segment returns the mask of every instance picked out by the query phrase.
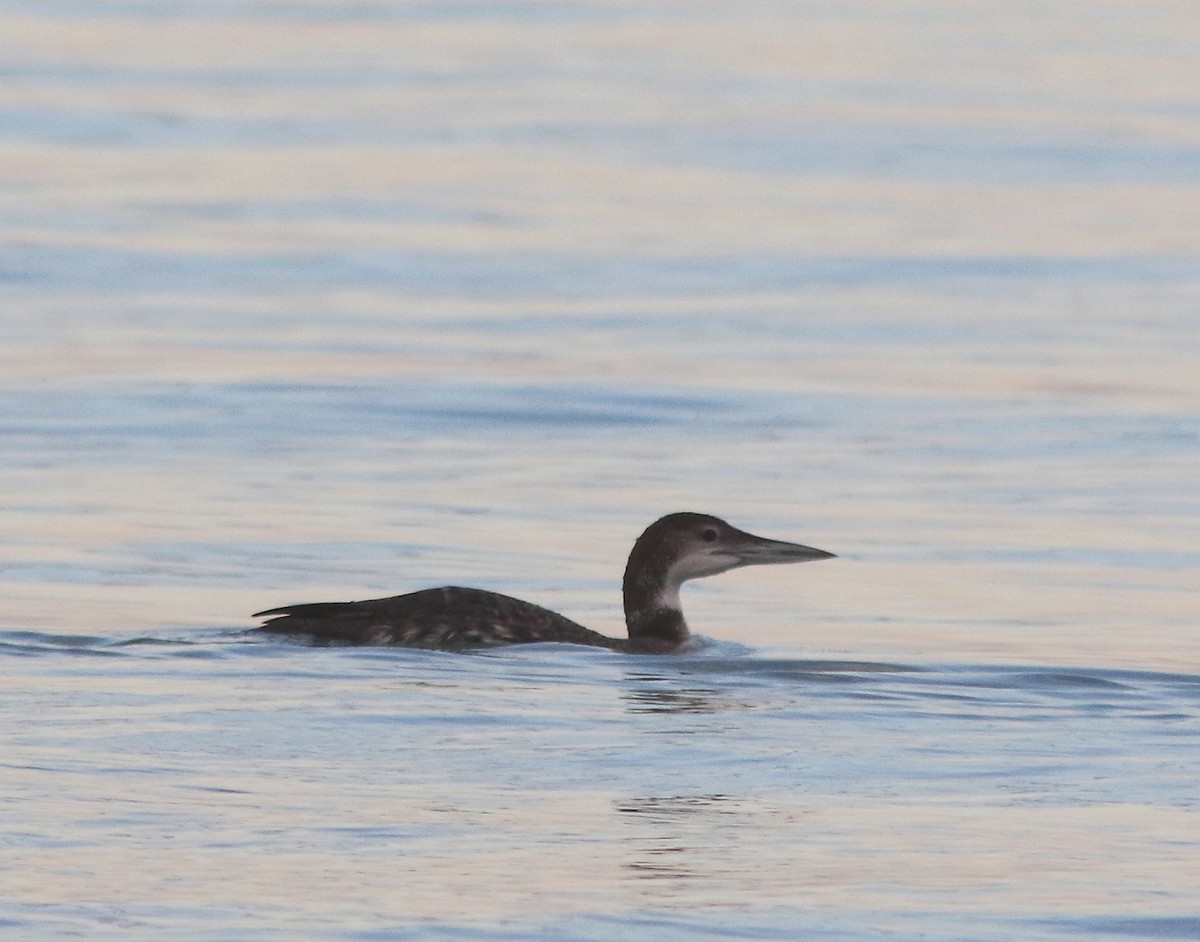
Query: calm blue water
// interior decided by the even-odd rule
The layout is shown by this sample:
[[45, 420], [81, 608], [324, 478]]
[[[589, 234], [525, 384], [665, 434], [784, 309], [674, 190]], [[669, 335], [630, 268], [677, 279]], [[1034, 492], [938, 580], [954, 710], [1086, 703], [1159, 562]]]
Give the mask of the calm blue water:
[[1146, 671], [907, 665], [806, 659], [722, 643], [689, 657], [638, 657], [549, 645], [467, 655], [391, 650], [311, 649], [208, 632], [175, 643], [7, 633], [3, 639], [23, 715], [9, 715], [7, 854], [17, 850], [26, 866], [8, 873], [10, 923], [35, 936], [177, 933], [196, 938], [394, 937], [703, 938], [1074, 938], [1103, 934], [1192, 939], [1200, 920], [1188, 902], [1194, 890], [1195, 739], [1200, 721], [1200, 676]]
[[[1092, 6], [745, 3], [63, 3], [0, 6], [0, 707], [0, 929], [20, 939], [1055, 940], [1200, 938], [1200, 592], [1200, 487], [1200, 146], [1200, 51], [1190, 7], [1165, 2]], [[675, 509], [713, 511], [748, 530], [837, 552], [818, 566], [756, 568], [688, 585], [683, 604], [707, 648], [666, 659], [541, 645], [469, 654], [309, 647], [249, 635], [250, 612], [290, 602], [370, 597], [452, 582], [513, 593], [619, 635], [619, 579], [631, 542], [652, 519]]]

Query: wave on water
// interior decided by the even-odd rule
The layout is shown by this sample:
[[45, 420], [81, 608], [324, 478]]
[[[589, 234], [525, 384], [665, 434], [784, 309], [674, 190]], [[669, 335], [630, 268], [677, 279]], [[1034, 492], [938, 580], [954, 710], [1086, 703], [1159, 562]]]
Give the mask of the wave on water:
[[1188, 940], [1200, 939], [1200, 915], [1186, 915], [1182, 916], [1142, 917], [1112, 916], [1090, 916], [1077, 919], [1057, 920], [1047, 923], [1056, 929], [1068, 933], [1077, 933], [1083, 937], [1112, 936], [1129, 939]]
[[228, 633], [222, 631], [221, 636], [143, 636], [119, 637], [27, 631], [0, 631], [0, 655], [27, 656], [43, 656], [64, 655], [108, 657], [143, 654], [152, 651], [194, 655], [203, 647], [216, 656], [213, 646], [228, 642]]
[[1193, 715], [1191, 708], [1200, 703], [1200, 674], [1080, 666], [957, 664], [910, 664], [850, 659], [762, 656], [741, 645], [717, 642], [695, 653], [652, 657], [558, 644], [536, 644], [458, 652], [428, 651], [399, 647], [313, 647], [285, 639], [261, 637], [240, 627], [124, 636], [0, 630], [0, 656], [180, 657], [184, 658], [295, 657], [323, 658], [325, 652], [340, 659], [342, 669], [357, 662], [367, 674], [382, 667], [392, 673], [431, 670], [465, 679], [474, 674], [501, 674], [514, 680], [595, 685], [618, 683], [641, 693], [633, 698], [649, 709], [695, 708], [697, 690], [810, 689], [842, 690], [855, 699], [909, 701], [943, 706], [950, 701], [1032, 706], [1058, 703], [1097, 710], [1158, 708], [1160, 717]]

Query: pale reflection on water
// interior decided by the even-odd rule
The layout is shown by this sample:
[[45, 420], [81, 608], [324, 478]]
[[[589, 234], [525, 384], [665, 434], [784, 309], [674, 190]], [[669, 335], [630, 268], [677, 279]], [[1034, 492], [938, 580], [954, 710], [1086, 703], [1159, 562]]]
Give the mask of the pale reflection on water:
[[998, 927], [1091, 915], [1152, 916], [1192, 898], [1196, 852], [1193, 742], [1200, 724], [1200, 677], [1116, 672], [767, 662], [733, 652], [668, 659], [648, 671], [637, 657], [543, 645], [473, 656], [309, 647], [209, 636], [201, 659], [187, 645], [127, 644], [100, 661], [64, 653], [104, 647], [27, 634], [4, 638], [13, 656], [6, 702], [23, 706], [2, 768], [11, 803], [6, 881], [19, 925], [91, 923], [110, 909], [133, 931], [198, 920], [205, 932], [341, 931], [350, 923], [384, 927], [453, 919], [465, 926], [644, 911], [680, 928], [698, 909], [710, 913], [713, 933], [788, 910], [793, 928], [816, 927], [829, 918], [864, 935], [909, 920], [947, 934], [970, 913]]
[[[1022, 5], [577, 3], [61, 2], [0, 10], [0, 543], [0, 803], [0, 928], [23, 938], [402, 939], [1042, 939], [1199, 937], [1196, 801], [1200, 642], [1197, 630], [1200, 238], [1195, 12], [1189, 4]], [[514, 593], [620, 635], [620, 576], [631, 541], [657, 515], [680, 508], [713, 511], [748, 529], [837, 552], [821, 565], [735, 572], [684, 591], [690, 623], [714, 643], [686, 657], [653, 659], [544, 647], [470, 655], [304, 648], [245, 636], [249, 612], [290, 602], [374, 596], [454, 582]]]

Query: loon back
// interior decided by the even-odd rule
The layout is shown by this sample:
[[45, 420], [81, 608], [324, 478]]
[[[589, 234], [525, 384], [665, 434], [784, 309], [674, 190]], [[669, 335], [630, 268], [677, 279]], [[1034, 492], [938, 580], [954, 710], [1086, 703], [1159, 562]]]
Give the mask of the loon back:
[[351, 602], [314, 603], [280, 607], [255, 614], [254, 618], [271, 616], [259, 631], [306, 636], [322, 642], [446, 649], [531, 643], [549, 640], [600, 647], [624, 648], [623, 639], [612, 639], [584, 627], [546, 608], [498, 593], [478, 589], [448, 586], [385, 598]]
[[682, 582], [750, 565], [800, 562], [833, 557], [831, 553], [798, 544], [766, 539], [738, 530], [719, 518], [697, 513], [675, 513], [657, 520], [636, 540], [625, 571], [623, 590], [628, 639], [609, 638], [540, 606], [494, 592], [457, 586], [429, 589], [398, 596], [354, 602], [314, 603], [286, 606], [257, 613], [254, 617], [270, 617], [259, 631], [301, 636], [320, 642], [452, 649], [543, 642], [559, 642], [645, 653], [665, 653], [678, 650], [691, 635], [681, 610], [679, 593]]

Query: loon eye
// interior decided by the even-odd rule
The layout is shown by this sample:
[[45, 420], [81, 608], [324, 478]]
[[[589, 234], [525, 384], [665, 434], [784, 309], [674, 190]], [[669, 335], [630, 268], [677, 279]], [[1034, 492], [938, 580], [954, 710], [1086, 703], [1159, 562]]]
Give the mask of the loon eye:
[[718, 533], [715, 528], [709, 527], [704, 530], [701, 535], [703, 540], [706, 542], [713, 542], [718, 538]]

